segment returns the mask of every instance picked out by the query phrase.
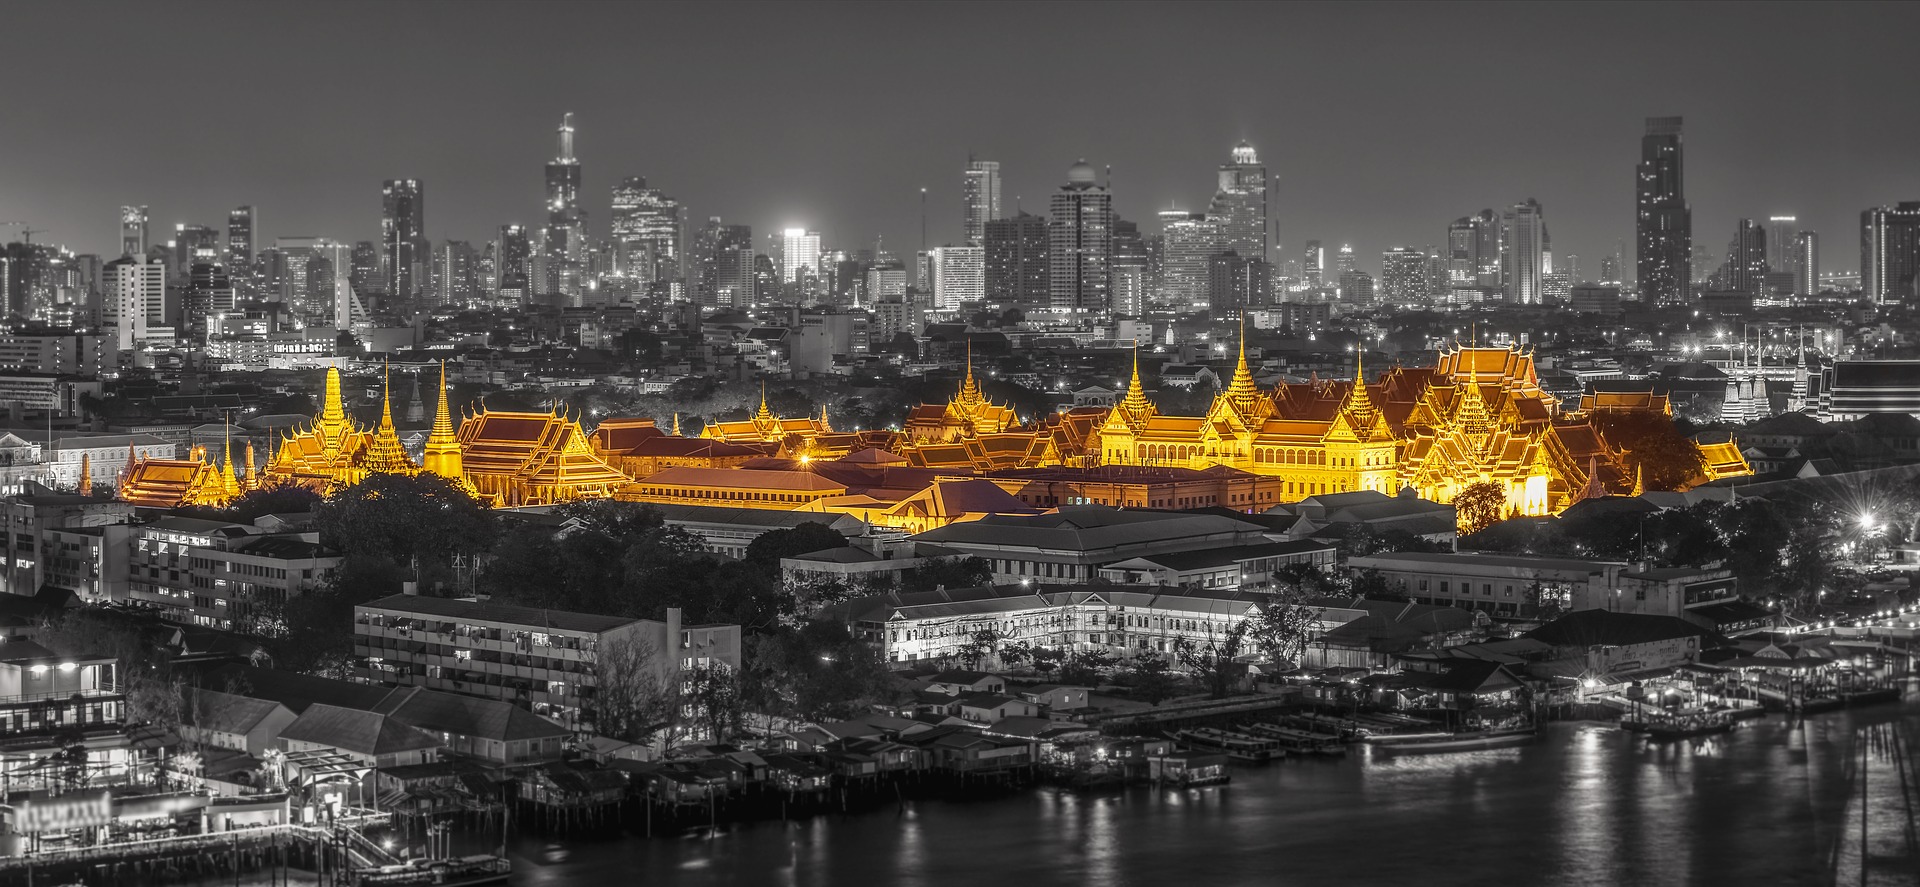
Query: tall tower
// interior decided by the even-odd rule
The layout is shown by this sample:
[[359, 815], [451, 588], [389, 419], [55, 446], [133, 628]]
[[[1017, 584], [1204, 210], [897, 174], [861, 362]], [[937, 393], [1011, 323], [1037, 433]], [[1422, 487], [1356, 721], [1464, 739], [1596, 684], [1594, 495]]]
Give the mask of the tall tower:
[[1048, 236], [1046, 219], [1021, 211], [1014, 217], [990, 220], [986, 223], [984, 237], [986, 298], [997, 303], [1038, 307], [1048, 303]]
[[1774, 215], [1767, 220], [1767, 254], [1770, 271], [1794, 274], [1796, 282], [1794, 291], [1798, 292], [1798, 253], [1795, 247], [1799, 231], [1796, 217], [1791, 215]]
[[1822, 291], [1819, 276], [1819, 244], [1817, 232], [1804, 230], [1797, 233], [1793, 248], [1796, 280], [1795, 285], [1795, 294], [1804, 296], [1816, 294]]
[[657, 189], [648, 187], [645, 177], [626, 177], [612, 189], [609, 235], [615, 247], [614, 267], [622, 276], [645, 283], [682, 278], [682, 239], [683, 221], [680, 203]]
[[580, 206], [582, 171], [574, 150], [574, 130], [571, 113], [567, 112], [557, 130], [558, 156], [545, 166], [545, 177], [548, 219], [542, 246], [546, 279], [532, 282], [544, 294], [556, 293], [566, 297], [568, 304], [576, 304], [584, 289], [584, 271], [587, 248], [584, 213]]
[[258, 220], [254, 206], [239, 206], [229, 212], [225, 256], [225, 262], [230, 274], [237, 278], [247, 273], [251, 266], [258, 242]]
[[1730, 244], [1726, 264], [1727, 274], [1725, 284], [1728, 288], [1757, 296], [1763, 292], [1769, 267], [1768, 245], [1766, 231], [1753, 220], [1744, 218], [1739, 220], [1735, 235]]
[[1861, 279], [1864, 296], [1877, 303], [1920, 301], [1920, 288], [1915, 285], [1920, 276], [1920, 201], [1906, 201], [1891, 207], [1878, 207], [1862, 212]]
[[1218, 168], [1218, 188], [1206, 215], [1218, 227], [1221, 251], [1232, 251], [1245, 258], [1268, 259], [1268, 237], [1267, 170], [1259, 161], [1255, 149], [1245, 140], [1233, 149], [1230, 162]]
[[963, 203], [965, 242], [967, 246], [984, 246], [985, 229], [988, 222], [1001, 218], [1001, 196], [1000, 163], [996, 161], [976, 160], [970, 156], [964, 176], [963, 187]]
[[1053, 310], [1081, 314], [1101, 314], [1109, 309], [1109, 266], [1113, 216], [1111, 191], [1097, 183], [1094, 169], [1082, 159], [1069, 168], [1067, 182], [1051, 196], [1049, 228], [1050, 303]]
[[1542, 278], [1545, 271], [1545, 226], [1542, 208], [1536, 200], [1530, 198], [1524, 202], [1516, 204], [1505, 213], [1503, 220], [1505, 228], [1502, 276], [1506, 282], [1508, 301], [1518, 304], [1539, 304], [1542, 300]]
[[417, 294], [424, 281], [429, 252], [424, 232], [424, 184], [418, 179], [396, 179], [383, 182], [382, 254], [382, 279], [389, 294], [403, 298]]
[[143, 205], [139, 206], [122, 205], [121, 212], [122, 255], [135, 257], [144, 261], [149, 243], [148, 238], [148, 207]]
[[1683, 188], [1682, 117], [1647, 118], [1636, 175], [1636, 264], [1639, 288], [1643, 299], [1657, 303], [1678, 304], [1687, 301], [1690, 284], [1691, 219]]

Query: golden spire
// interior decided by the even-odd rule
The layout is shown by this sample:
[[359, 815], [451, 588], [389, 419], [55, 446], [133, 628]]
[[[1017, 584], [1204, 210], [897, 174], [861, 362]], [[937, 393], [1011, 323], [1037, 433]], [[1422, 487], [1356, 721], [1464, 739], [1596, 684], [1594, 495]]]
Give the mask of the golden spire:
[[819, 426], [821, 431], [826, 432], [833, 432], [830, 424], [828, 415], [827, 404], [821, 403], [820, 410]]
[[90, 454], [83, 451], [79, 469], [79, 478], [76, 490], [81, 496], [90, 496], [92, 492]]
[[1237, 367], [1230, 383], [1223, 394], [1237, 413], [1243, 417], [1249, 417], [1254, 414], [1261, 396], [1257, 386], [1252, 377], [1246, 355], [1245, 317], [1243, 312], [1239, 322], [1239, 355]]
[[676, 437], [682, 436], [682, 432], [680, 419], [680, 415], [676, 410], [672, 416], [672, 435]]
[[1154, 404], [1146, 397], [1141, 380], [1138, 359], [1137, 339], [1133, 351], [1133, 361], [1132, 374], [1126, 394], [1116, 406], [1122, 419], [1137, 432], [1140, 428], [1155, 412]]
[[457, 482], [465, 482], [461, 448], [455, 434], [449, 404], [445, 364], [442, 360], [438, 408], [433, 426], [423, 450], [422, 469]]
[[765, 380], [763, 378], [761, 388], [762, 388], [759, 408], [755, 418], [756, 421], [762, 422], [771, 421], [773, 418], [770, 412], [767, 401]]
[[345, 420], [345, 413], [342, 401], [340, 372], [336, 366], [330, 366], [327, 370], [320, 421], [324, 424], [339, 423]]
[[966, 368], [963, 383], [953, 403], [968, 411], [982, 402], [984, 398], [975, 379], [972, 371], [971, 348], [971, 341], [969, 337], [966, 341]]
[[239, 481], [234, 470], [232, 449], [230, 415], [223, 419], [225, 437], [223, 459], [224, 463], [220, 480], [223, 488], [223, 492], [229, 499], [238, 495], [240, 491]]
[[411, 473], [415, 468], [399, 440], [391, 419], [390, 398], [391, 391], [390, 370], [383, 366], [383, 410], [380, 424], [365, 454], [364, 466], [367, 470], [380, 473], [401, 474]]
[[1364, 348], [1356, 345], [1356, 369], [1354, 382], [1345, 407], [1356, 432], [1362, 434], [1371, 429], [1375, 422], [1377, 414], [1371, 402], [1364, 369]]
[[244, 484], [249, 490], [258, 488], [258, 473], [256, 467], [254, 443], [250, 440], [245, 444]]

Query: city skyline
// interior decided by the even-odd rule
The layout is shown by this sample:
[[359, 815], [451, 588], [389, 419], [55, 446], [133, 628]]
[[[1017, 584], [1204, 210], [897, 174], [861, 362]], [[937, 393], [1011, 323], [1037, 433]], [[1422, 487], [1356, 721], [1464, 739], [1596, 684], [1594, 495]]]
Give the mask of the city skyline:
[[[1452, 218], [1537, 198], [1551, 219], [1557, 254], [1587, 255], [1586, 268], [1633, 235], [1633, 167], [1644, 117], [1684, 116], [1695, 240], [1714, 249], [1738, 219], [1788, 215], [1844, 244], [1863, 209], [1920, 196], [1920, 177], [1902, 154], [1920, 125], [1868, 109], [1894, 101], [1908, 67], [1894, 42], [1916, 15], [1899, 7], [1759, 8], [1743, 19], [1751, 49], [1810, 58], [1797, 76], [1764, 91], [1681, 49], [1717, 27], [1709, 9], [1674, 8], [1661, 32], [1636, 36], [1636, 56], [1671, 59], [1658, 71], [1622, 63], [1594, 78], [1591, 54], [1554, 48], [1570, 32], [1599, 45], [1634, 19], [1584, 5], [1500, 16], [1490, 7], [1398, 7], [1356, 55], [1312, 46], [1304, 37], [1362, 14], [1320, 5], [1245, 12], [1279, 26], [1269, 50], [1255, 59], [1214, 45], [1218, 82], [1287, 84], [1272, 100], [1187, 89], [1185, 79], [1127, 75], [1150, 42], [1193, 46], [1215, 7], [1117, 7], [1102, 14], [1114, 63], [1097, 76], [1069, 65], [1095, 56], [1058, 42], [1084, 24], [1070, 7], [1040, 7], [1031, 25], [1003, 35], [1014, 58], [1048, 46], [1062, 59], [1035, 70], [980, 69], [906, 84], [881, 76], [907, 50], [881, 37], [904, 29], [944, 35], [912, 50], [936, 62], [977, 26], [950, 7], [837, 6], [810, 16], [770, 5], [736, 10], [751, 43], [765, 30], [870, 42], [870, 53], [806, 68], [824, 102], [786, 102], [757, 71], [776, 70], [795, 51], [771, 39], [756, 65], [725, 68], [682, 91], [659, 90], [637, 105], [607, 77], [567, 77], [529, 69], [483, 103], [492, 52], [556, 9], [587, 13], [610, 26], [585, 29], [580, 56], [590, 62], [626, 14], [595, 7], [498, 7], [465, 19], [430, 3], [374, 14], [343, 6], [289, 39], [285, 11], [207, 4], [204, 23], [133, 6], [88, 31], [101, 45], [95, 63], [46, 85], [44, 99], [22, 107], [0, 218], [31, 223], [41, 241], [111, 255], [121, 205], [150, 206], [156, 242], [179, 223], [217, 227], [232, 206], [256, 206], [259, 244], [287, 235], [376, 240], [381, 182], [415, 178], [434, 194], [427, 239], [483, 242], [503, 224], [539, 226], [556, 121], [576, 114], [582, 202], [593, 239], [605, 239], [611, 187], [633, 175], [682, 201], [690, 228], [712, 215], [770, 232], [794, 226], [821, 231], [825, 248], [866, 248], [878, 234], [900, 256], [919, 247], [919, 188], [928, 188], [928, 245], [964, 244], [960, 183], [968, 154], [1002, 164], [1001, 216], [1040, 211], [1078, 157], [1113, 175], [1116, 214], [1149, 227], [1162, 209], [1207, 210], [1216, 171], [1241, 139], [1251, 142], [1275, 179], [1269, 197], [1280, 257], [1295, 255], [1306, 240], [1353, 245], [1364, 270], [1387, 248], [1442, 246]], [[258, 108], [289, 81], [319, 84], [298, 115], [239, 113], [217, 152], [192, 128], [165, 125], [180, 108], [155, 102], [111, 116], [65, 113], [103, 100], [100, 79], [217, 47], [237, 55], [236, 67], [282, 70], [284, 77], [232, 83], [223, 107]], [[1424, 24], [1485, 19], [1448, 47], [1449, 54], [1503, 47], [1542, 75], [1521, 86], [1490, 85], [1488, 107], [1524, 108], [1503, 120], [1439, 103], [1385, 101], [1443, 55], [1417, 42]], [[669, 7], [657, 19], [690, 39], [651, 53], [622, 76], [652, 76], [690, 66], [715, 39], [703, 39], [713, 12]], [[935, 98], [954, 111], [913, 127], [838, 123], [832, 97], [889, 108]], [[343, 36], [364, 47], [351, 69], [279, 57], [285, 40], [326, 42]], [[429, 32], [474, 51], [437, 54], [435, 66], [410, 66], [390, 42]], [[445, 107], [384, 101], [395, 81], [477, 97]], [[68, 11], [31, 8], [21, 32], [82, 26]], [[1858, 259], [1837, 248], [1823, 265], [1848, 269]], [[34, 69], [44, 49], [23, 46], [13, 56]], [[734, 116], [710, 113], [747, 88]], [[1007, 91], [1005, 82], [1038, 77], [1037, 88]], [[1178, 108], [1141, 118], [1125, 108]], [[1796, 108], [1791, 127], [1778, 118], [1780, 107]], [[1411, 142], [1393, 131], [1442, 136]]]

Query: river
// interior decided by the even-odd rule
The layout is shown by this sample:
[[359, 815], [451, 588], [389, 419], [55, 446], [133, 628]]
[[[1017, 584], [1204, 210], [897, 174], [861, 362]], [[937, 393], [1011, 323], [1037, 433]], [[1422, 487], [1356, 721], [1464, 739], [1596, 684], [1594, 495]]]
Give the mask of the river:
[[[1555, 724], [1536, 743], [1522, 748], [1429, 756], [1296, 760], [1234, 770], [1231, 785], [1189, 790], [1139, 788], [1120, 793], [1083, 795], [1049, 788], [972, 802], [918, 801], [897, 809], [730, 827], [711, 835], [553, 844], [528, 837], [515, 843], [516, 884], [529, 885], [1008, 885], [1330, 884], [1505, 885], [1831, 884], [1836, 867], [1858, 884], [1860, 783], [1850, 779], [1862, 727], [1891, 724], [1920, 741], [1920, 702], [1791, 721], [1776, 717], [1745, 723], [1731, 736], [1660, 746], [1599, 723]], [[1906, 855], [1906, 801], [1891, 760], [1874, 754], [1868, 764], [1868, 840], [1880, 855]], [[1894, 883], [1877, 865], [1868, 881]]]

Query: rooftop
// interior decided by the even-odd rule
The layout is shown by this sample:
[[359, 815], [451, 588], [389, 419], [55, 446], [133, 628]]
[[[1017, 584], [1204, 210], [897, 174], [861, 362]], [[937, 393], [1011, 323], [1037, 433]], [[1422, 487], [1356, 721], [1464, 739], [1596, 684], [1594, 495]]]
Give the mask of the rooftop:
[[419, 614], [453, 620], [483, 621], [597, 634], [634, 624], [637, 619], [570, 612], [566, 611], [503, 605], [429, 596], [398, 594], [382, 598], [360, 605], [355, 609], [374, 609]]

